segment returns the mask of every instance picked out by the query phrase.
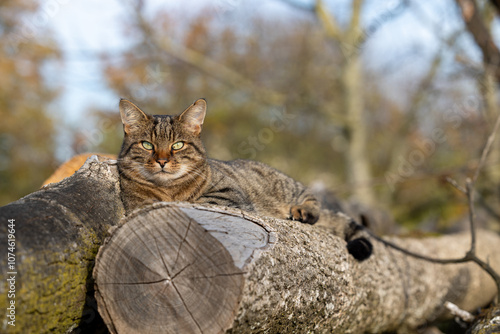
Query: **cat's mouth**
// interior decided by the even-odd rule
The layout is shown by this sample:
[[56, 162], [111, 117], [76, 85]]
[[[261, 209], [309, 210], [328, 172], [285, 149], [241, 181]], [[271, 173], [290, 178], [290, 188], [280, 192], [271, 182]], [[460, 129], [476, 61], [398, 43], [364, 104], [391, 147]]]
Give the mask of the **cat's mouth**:
[[161, 170], [156, 173], [161, 173], [159, 174], [163, 173], [172, 174], [172, 172], [167, 170], [163, 168], [161, 168]]
[[154, 172], [155, 175], [173, 175], [177, 173], [178, 171], [179, 170], [175, 171], [170, 170], [163, 168], [160, 169]]
[[185, 171], [183, 167], [176, 169], [171, 169], [163, 167], [153, 172], [154, 175], [163, 179], [168, 178], [169, 180], [173, 180], [178, 179], [184, 176], [185, 175]]

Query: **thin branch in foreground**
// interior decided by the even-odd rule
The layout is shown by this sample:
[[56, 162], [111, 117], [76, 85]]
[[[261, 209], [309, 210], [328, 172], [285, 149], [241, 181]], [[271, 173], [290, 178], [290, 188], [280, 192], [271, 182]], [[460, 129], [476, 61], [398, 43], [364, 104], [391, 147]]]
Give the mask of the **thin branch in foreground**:
[[487, 156], [489, 154], [497, 132], [500, 126], [500, 115], [498, 115], [493, 129], [491, 134], [490, 135], [487, 140], [487, 142], [482, 152], [482, 153], [478, 167], [477, 167], [472, 180], [473, 184], [475, 184], [482, 168], [484, 167]]
[[386, 246], [394, 249], [402, 253], [411, 257], [438, 264], [457, 264], [469, 262], [474, 262], [480, 266], [484, 270], [493, 278], [497, 287], [497, 300], [500, 300], [500, 275], [487, 263], [483, 261], [475, 255], [475, 251], [472, 253], [470, 249], [462, 258], [443, 259], [435, 258], [416, 253], [401, 247], [378, 236], [368, 229], [364, 227], [362, 228], [374, 239], [380, 242]]
[[471, 243], [470, 249], [469, 253], [470, 253], [475, 256], [476, 250], [476, 230], [475, 221], [474, 198], [474, 184], [472, 180], [468, 178], [466, 180], [466, 192], [469, 208], [469, 221], [470, 225]]
[[466, 311], [462, 310], [456, 305], [448, 301], [446, 301], [444, 306], [455, 316], [460, 318], [462, 321], [469, 322], [469, 323], [474, 321], [475, 317], [473, 315]]
[[492, 277], [497, 287], [497, 302], [500, 302], [500, 275], [486, 262], [477, 257], [476, 252], [476, 231], [475, 220], [474, 197], [475, 186], [479, 173], [485, 164], [486, 158], [491, 148], [495, 138], [496, 133], [500, 126], [500, 115], [498, 115], [492, 132], [488, 138], [485, 146], [482, 152], [480, 161], [475, 171], [472, 179], [468, 178], [466, 180], [466, 185], [465, 189], [454, 180], [449, 177], [445, 180], [457, 189], [466, 194], [469, 208], [469, 218], [471, 239], [470, 248], [468, 252], [463, 257], [454, 259], [442, 259], [434, 258], [412, 252], [399, 246], [376, 235], [371, 231], [363, 226], [362, 228], [372, 237], [386, 246], [390, 247], [412, 257], [427, 261], [432, 263], [443, 264], [455, 264], [469, 262], [474, 262], [477, 264]]
[[363, 226], [362, 228], [373, 238], [378, 241], [385, 245], [409, 256], [419, 259], [434, 263], [441, 264], [461, 263], [469, 261], [466, 257], [467, 255], [461, 258], [447, 259], [440, 259], [427, 256], [412, 252], [380, 237], [368, 229]]
[[461, 192], [461, 193], [466, 194], [467, 190], [462, 186], [458, 184], [458, 182], [450, 177], [446, 177], [445, 180], [445, 181], [451, 185], [456, 189]]

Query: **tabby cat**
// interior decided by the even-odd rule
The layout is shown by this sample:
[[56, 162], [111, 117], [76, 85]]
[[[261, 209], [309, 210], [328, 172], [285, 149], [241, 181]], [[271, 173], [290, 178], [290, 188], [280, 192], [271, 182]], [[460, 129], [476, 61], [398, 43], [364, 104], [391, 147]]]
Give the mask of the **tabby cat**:
[[313, 225], [318, 219], [320, 212], [320, 204], [312, 193], [300, 183], [280, 172], [262, 163], [247, 160], [221, 161], [208, 158], [200, 136], [206, 112], [207, 105], [205, 99], [199, 99], [178, 116], [159, 115], [149, 116], [130, 101], [122, 99], [120, 103], [120, 113], [124, 128], [124, 140], [118, 158], [122, 199], [127, 212], [157, 201], [183, 201], [213, 204], [242, 209], [259, 215], [294, 220]]

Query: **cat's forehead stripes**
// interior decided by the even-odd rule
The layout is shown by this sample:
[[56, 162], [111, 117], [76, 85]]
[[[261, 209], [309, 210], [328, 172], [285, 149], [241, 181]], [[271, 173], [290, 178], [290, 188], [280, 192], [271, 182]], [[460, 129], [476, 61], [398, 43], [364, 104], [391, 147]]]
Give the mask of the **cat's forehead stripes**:
[[173, 141], [175, 132], [173, 128], [173, 116], [163, 115], [153, 115], [153, 129], [152, 134], [153, 140], [162, 139], [169, 141]]

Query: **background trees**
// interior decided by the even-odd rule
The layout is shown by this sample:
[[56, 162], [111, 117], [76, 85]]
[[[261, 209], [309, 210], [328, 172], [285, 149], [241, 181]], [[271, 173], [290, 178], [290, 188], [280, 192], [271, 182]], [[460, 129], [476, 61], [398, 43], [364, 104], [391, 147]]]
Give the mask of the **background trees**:
[[[447, 176], [462, 181], [474, 166], [497, 113], [494, 80], [488, 79], [481, 53], [463, 20], [460, 2], [448, 1], [439, 4], [425, 5], [411, 1], [380, 2], [367, 0], [344, 3], [333, 1], [291, 1], [263, 1], [253, 6], [244, 2], [222, 1], [202, 8], [198, 3], [181, 15], [169, 7], [155, 7], [153, 1], [133, 1], [123, 4], [123, 38], [128, 42], [125, 48], [99, 54], [104, 80], [114, 96], [130, 98], [150, 113], [177, 114], [198, 97], [208, 98], [209, 110], [203, 135], [210, 156], [221, 159], [247, 158], [261, 160], [308, 184], [319, 182], [342, 198], [354, 197], [363, 202], [389, 209], [400, 222], [446, 228], [449, 223], [460, 218], [467, 208], [465, 198], [446, 183]], [[48, 139], [58, 131], [38, 121], [36, 144], [27, 144], [28, 148], [45, 147], [34, 150], [51, 159], [13, 165], [15, 150], [6, 155], [9, 164], [0, 180], [18, 192], [3, 191], [5, 203], [35, 189], [39, 183], [37, 173], [46, 175], [58, 144]], [[91, 150], [118, 153], [122, 131], [116, 109], [95, 108], [88, 111], [95, 121], [99, 140], [90, 141], [81, 131], [71, 131], [74, 153]], [[489, 171], [479, 187], [482, 196], [480, 201], [490, 214], [497, 214], [490, 203], [498, 200], [497, 157], [493, 154], [488, 163]], [[494, 11], [487, 1], [476, 1], [485, 27], [495, 26]], [[54, 96], [54, 88], [44, 83], [47, 95], [34, 95], [37, 107], [44, 110]], [[17, 105], [30, 99], [26, 94], [14, 100], [15, 93], [6, 93], [4, 100]], [[14, 132], [14, 142], [21, 143], [26, 139], [12, 126], [0, 133]], [[58, 72], [52, 68], [39, 78], [41, 85]], [[44, 60], [57, 53], [54, 46], [51, 53], [45, 53]], [[20, 156], [31, 161], [23, 149]], [[12, 177], [12, 172], [30, 176]], [[416, 40], [411, 38], [415, 34], [425, 37]], [[18, 56], [11, 60], [22, 64]], [[31, 116], [44, 113], [31, 111]]]
[[60, 55], [58, 45], [47, 32], [45, 21], [47, 14], [38, 11], [39, 5], [36, 1], [24, 0], [22, 1], [2, 1], [0, 13], [0, 158], [0, 201], [3, 205], [34, 190], [52, 170], [55, 164], [54, 153], [57, 143], [51, 140], [55, 137], [55, 122], [49, 115], [50, 104], [58, 96], [58, 88], [50, 84], [50, 78], [43, 75], [50, 65], [55, 71]]

